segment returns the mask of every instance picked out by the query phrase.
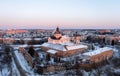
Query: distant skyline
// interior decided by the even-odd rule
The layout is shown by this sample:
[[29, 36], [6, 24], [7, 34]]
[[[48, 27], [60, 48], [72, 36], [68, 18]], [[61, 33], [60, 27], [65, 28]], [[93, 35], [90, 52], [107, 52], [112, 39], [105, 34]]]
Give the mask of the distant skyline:
[[0, 29], [53, 29], [58, 26], [61, 28], [66, 29], [70, 29], [74, 28], [81, 29], [120, 29], [120, 0], [0, 0]]

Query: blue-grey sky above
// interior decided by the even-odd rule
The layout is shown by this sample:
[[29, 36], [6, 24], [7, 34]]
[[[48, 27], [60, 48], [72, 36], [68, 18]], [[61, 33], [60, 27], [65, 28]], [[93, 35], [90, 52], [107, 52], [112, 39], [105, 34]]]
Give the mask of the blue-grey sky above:
[[120, 0], [0, 0], [0, 28], [4, 29], [9, 28], [48, 28], [56, 28], [54, 27], [59, 26], [62, 28], [120, 28]]

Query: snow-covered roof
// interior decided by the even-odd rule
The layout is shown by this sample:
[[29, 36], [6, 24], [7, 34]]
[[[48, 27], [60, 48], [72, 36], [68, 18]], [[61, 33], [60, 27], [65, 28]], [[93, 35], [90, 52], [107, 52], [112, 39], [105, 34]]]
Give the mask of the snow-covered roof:
[[[32, 40], [32, 38], [23, 38], [23, 40]], [[34, 38], [34, 40], [41, 40], [41, 38]], [[15, 38], [15, 40], [20, 40], [20, 38]]]
[[20, 40], [20, 38], [15, 38], [15, 40]]
[[54, 54], [58, 51], [54, 50], [49, 50], [46, 52], [53, 54]]
[[120, 41], [120, 40], [118, 41], [119, 43]]
[[[28, 47], [30, 45], [25, 44], [23, 45], [9, 45], [15, 49], [19, 49], [19, 47]], [[42, 45], [31, 45], [34, 47], [40, 47]]]
[[25, 38], [22, 40], [33, 40], [30, 38]]
[[74, 45], [76, 44], [72, 45], [65, 45], [67, 46], [60, 44], [55, 44], [49, 43], [45, 43], [41, 45], [47, 47], [52, 48], [58, 50], [65, 51], [70, 50], [83, 48], [87, 48], [87, 46], [85, 45]]
[[89, 48], [85, 45], [73, 45], [71, 46], [66, 46], [67, 49], [70, 50], [83, 48]]
[[75, 44], [71, 42], [70, 42], [65, 42], [67, 43], [62, 43], [62, 45], [64, 45], [71, 46]]
[[45, 43], [41, 45], [47, 47], [52, 48], [58, 50], [66, 51], [65, 47], [63, 45], [59, 44], [46, 43]]
[[34, 40], [43, 40], [40, 38], [34, 38]]
[[106, 51], [112, 50], [112, 48], [106, 47], [102, 48], [100, 48], [94, 51], [90, 52], [83, 53], [83, 55], [93, 56], [94, 55], [99, 54]]
[[29, 45], [24, 44], [26, 45], [9, 45], [15, 49], [19, 49], [19, 47], [27, 47]]

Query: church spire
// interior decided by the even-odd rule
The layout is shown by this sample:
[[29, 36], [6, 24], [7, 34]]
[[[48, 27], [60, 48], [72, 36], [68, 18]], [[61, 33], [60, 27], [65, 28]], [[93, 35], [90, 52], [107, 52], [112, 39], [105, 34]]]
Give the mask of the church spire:
[[58, 26], [57, 27], [54, 33], [55, 34], [61, 34], [61, 33]]

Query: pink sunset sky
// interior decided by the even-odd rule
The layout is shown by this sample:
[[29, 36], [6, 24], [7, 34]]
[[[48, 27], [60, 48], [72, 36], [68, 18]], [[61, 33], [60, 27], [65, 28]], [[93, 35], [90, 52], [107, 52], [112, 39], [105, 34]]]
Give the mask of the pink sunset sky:
[[0, 3], [0, 29], [49, 29], [54, 28], [57, 26], [61, 27], [62, 28], [75, 28], [80, 29], [78, 28], [91, 29], [113, 29], [113, 28], [117, 29], [119, 28], [120, 30], [120, 9], [119, 11], [120, 4], [120, 0], [1, 0]]

